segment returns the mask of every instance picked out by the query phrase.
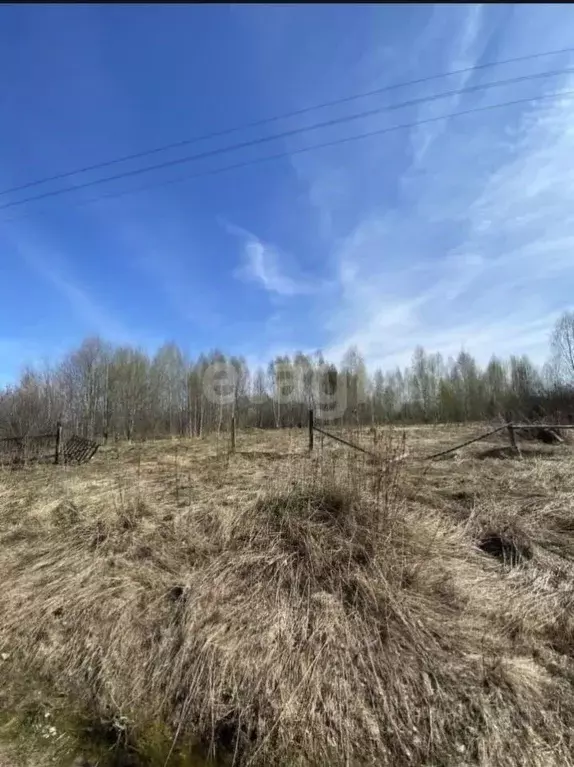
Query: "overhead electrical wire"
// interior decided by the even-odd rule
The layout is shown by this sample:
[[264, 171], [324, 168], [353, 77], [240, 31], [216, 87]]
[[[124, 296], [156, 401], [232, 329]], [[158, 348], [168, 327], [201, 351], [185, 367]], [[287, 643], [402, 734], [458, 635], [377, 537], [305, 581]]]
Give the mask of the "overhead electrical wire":
[[[316, 150], [340, 145], [393, 132], [404, 129], [408, 129], [444, 120], [516, 105], [560, 98], [574, 98], [574, 90], [567, 90], [548, 94], [544, 94], [512, 100], [419, 120], [378, 129], [333, 140], [257, 158], [213, 169], [209, 169], [195, 173], [122, 191], [109, 193], [85, 200], [74, 200], [71, 204], [79, 207], [110, 199], [119, 198], [124, 196], [184, 182], [194, 178], [204, 177], [242, 168], [265, 162], [284, 158]], [[0, 223], [7, 223], [27, 217], [31, 213], [26, 213], [22, 215], [7, 219], [0, 219]], [[39, 211], [32, 211], [33, 215]]]
[[208, 158], [222, 154], [252, 147], [280, 139], [288, 138], [315, 130], [331, 127], [377, 115], [382, 113], [419, 105], [451, 97], [532, 80], [566, 74], [574, 72], [574, 67], [504, 79], [439, 93], [377, 108], [316, 123], [310, 126], [304, 126], [230, 145], [221, 147], [155, 164], [134, 169], [117, 174], [49, 191], [0, 205], [0, 211], [48, 198], [59, 196], [106, 183]]
[[9, 188], [0, 190], [0, 196], [2, 196], [51, 182], [152, 155], [223, 136], [306, 114], [310, 112], [343, 104], [403, 88], [423, 84], [448, 77], [505, 65], [515, 63], [574, 52], [574, 46], [566, 48], [539, 52], [452, 70], [406, 81], [399, 82], [306, 107], [232, 127], [207, 133], [150, 149], [91, 164], [69, 171], [65, 171], [37, 179]]

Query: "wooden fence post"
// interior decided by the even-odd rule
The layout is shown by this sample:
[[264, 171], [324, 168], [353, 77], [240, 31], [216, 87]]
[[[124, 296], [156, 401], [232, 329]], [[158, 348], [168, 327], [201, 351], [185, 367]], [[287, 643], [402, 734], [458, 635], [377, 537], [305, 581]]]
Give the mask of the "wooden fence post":
[[314, 414], [312, 409], [309, 409], [308, 425], [309, 429], [309, 451], [311, 452], [313, 451], [314, 427]]
[[61, 459], [62, 441], [62, 436], [63, 428], [61, 422], [58, 422], [57, 425], [56, 437], [55, 460], [55, 465], [59, 464]]
[[234, 414], [231, 418], [231, 452], [233, 453], [235, 452], [236, 442], [236, 425], [235, 418]]
[[509, 410], [506, 415], [507, 425], [510, 444], [513, 451], [518, 457], [522, 457], [521, 452], [516, 439], [516, 434], [513, 423], [512, 418], [512, 414]]

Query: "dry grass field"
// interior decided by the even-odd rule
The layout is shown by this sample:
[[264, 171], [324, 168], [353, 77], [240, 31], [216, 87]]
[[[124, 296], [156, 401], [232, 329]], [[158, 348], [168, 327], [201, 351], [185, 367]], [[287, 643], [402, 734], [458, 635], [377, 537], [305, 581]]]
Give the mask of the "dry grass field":
[[[91, 463], [77, 467], [34, 466], [0, 471], [0, 761], [2, 767], [149, 765], [321, 765], [565, 767], [574, 764], [574, 446], [524, 443], [522, 461], [510, 456], [503, 435], [468, 446], [439, 460], [424, 462], [418, 458], [462, 441], [485, 429], [477, 426], [415, 428], [359, 438], [381, 455], [379, 462], [316, 434], [314, 454], [308, 455], [305, 430], [239, 432], [236, 453], [228, 456], [224, 440], [162, 441], [102, 448]], [[401, 463], [390, 460], [407, 447], [410, 457]]]

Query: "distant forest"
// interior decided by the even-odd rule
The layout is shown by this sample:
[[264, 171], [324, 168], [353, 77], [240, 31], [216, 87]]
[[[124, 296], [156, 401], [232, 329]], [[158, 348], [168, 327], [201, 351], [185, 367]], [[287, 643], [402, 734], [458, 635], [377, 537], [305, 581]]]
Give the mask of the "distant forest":
[[[574, 412], [574, 312], [565, 312], [556, 324], [549, 340], [549, 361], [539, 369], [525, 355], [499, 359], [495, 355], [483, 369], [468, 352], [461, 351], [456, 358], [445, 359], [420, 347], [413, 352], [411, 364], [404, 369], [368, 371], [359, 349], [350, 348], [337, 368], [318, 352], [310, 357], [301, 353], [272, 360], [266, 369], [249, 370], [244, 359], [214, 351], [191, 361], [175, 344], [165, 344], [151, 357], [139, 349], [126, 346], [116, 347], [98, 338], [89, 338], [55, 366], [25, 370], [17, 384], [0, 391], [0, 436], [19, 436], [51, 431], [59, 420], [76, 433], [87, 437], [140, 439], [164, 436], [199, 436], [228, 427], [233, 414], [239, 427], [279, 428], [306, 424], [308, 408], [319, 408], [323, 396], [332, 396], [343, 387], [346, 404], [337, 421], [358, 424], [460, 422], [490, 419], [512, 410], [515, 416], [535, 419], [544, 416], [566, 418]], [[221, 382], [213, 372], [215, 363], [225, 363], [233, 373]]]

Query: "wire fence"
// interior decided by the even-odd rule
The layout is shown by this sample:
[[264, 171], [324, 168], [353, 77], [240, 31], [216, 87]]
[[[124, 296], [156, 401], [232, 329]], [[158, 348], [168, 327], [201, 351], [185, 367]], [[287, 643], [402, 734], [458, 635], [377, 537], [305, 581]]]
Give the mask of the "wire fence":
[[0, 439], [0, 464], [4, 465], [19, 466], [40, 463], [46, 464], [73, 463], [80, 464], [89, 461], [96, 453], [100, 445], [98, 442], [74, 435], [65, 435], [62, 426], [58, 424], [56, 431], [52, 433], [33, 435], [6, 437]]
[[[328, 430], [316, 424], [314, 412], [310, 409], [308, 423], [308, 447], [310, 452], [314, 450], [316, 433], [320, 436], [322, 451], [324, 438], [328, 438], [353, 450], [358, 451], [376, 460], [401, 461], [409, 459], [429, 461], [448, 455], [477, 442], [487, 439], [502, 432], [507, 432], [511, 450], [520, 458], [521, 452], [517, 435], [529, 440], [536, 440], [549, 444], [563, 443], [570, 430], [574, 429], [571, 417], [568, 423], [550, 423], [544, 422], [518, 423], [508, 420], [488, 430], [463, 441], [430, 454], [412, 455], [406, 447], [406, 429], [401, 430], [403, 450], [398, 453], [389, 450], [389, 435], [393, 434], [393, 427], [367, 427], [356, 425], [358, 427], [340, 426], [335, 434], [333, 427]], [[385, 445], [385, 450], [381, 452], [380, 448], [381, 440]]]

